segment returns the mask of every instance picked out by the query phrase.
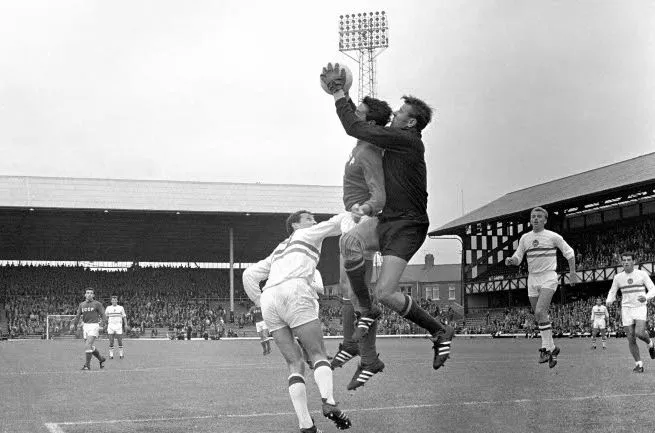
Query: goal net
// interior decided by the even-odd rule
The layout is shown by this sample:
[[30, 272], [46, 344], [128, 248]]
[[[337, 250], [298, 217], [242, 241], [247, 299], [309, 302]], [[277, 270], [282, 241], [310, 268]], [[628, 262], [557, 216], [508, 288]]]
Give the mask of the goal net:
[[78, 331], [76, 328], [72, 333], [70, 330], [70, 325], [75, 317], [75, 315], [47, 315], [46, 322], [46, 338], [49, 340], [59, 338], [78, 338]]

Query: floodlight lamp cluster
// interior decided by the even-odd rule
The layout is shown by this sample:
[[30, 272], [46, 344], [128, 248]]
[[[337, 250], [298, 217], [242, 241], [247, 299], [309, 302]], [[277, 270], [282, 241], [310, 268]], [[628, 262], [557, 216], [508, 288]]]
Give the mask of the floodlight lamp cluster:
[[385, 11], [375, 12], [340, 15], [339, 26], [339, 50], [344, 51], [381, 48], [387, 48], [389, 43], [388, 36], [388, 23]]

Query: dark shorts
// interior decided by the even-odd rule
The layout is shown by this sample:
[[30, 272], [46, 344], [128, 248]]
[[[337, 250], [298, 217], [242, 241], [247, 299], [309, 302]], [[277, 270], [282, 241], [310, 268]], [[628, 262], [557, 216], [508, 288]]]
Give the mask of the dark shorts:
[[419, 222], [412, 220], [396, 219], [398, 220], [386, 220], [380, 219], [377, 229], [379, 239], [380, 253], [384, 256], [393, 256], [401, 258], [408, 262], [420, 248], [426, 239], [429, 223]]

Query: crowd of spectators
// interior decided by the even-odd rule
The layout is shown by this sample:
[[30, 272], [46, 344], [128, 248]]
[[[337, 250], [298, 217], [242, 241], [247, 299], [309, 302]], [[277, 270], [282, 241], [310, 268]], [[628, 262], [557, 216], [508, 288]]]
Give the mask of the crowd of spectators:
[[[171, 331], [192, 328], [195, 334], [201, 334], [211, 329], [215, 330], [232, 319], [218, 300], [229, 297], [229, 273], [224, 269], [172, 268], [136, 268], [125, 271], [92, 271], [81, 267], [27, 266], [0, 266], [0, 303], [4, 303], [5, 314], [11, 335], [45, 333], [46, 315], [74, 315], [80, 302], [84, 300], [85, 287], [94, 287], [96, 298], [106, 306], [110, 304], [110, 296], [117, 295], [128, 314], [128, 325], [136, 332], [144, 333], [147, 328], [167, 328]], [[240, 277], [241, 271], [235, 270], [235, 299], [245, 299]], [[235, 318], [235, 326], [245, 325], [244, 316]]]
[[[474, 320], [468, 318], [458, 323], [458, 330], [463, 333], [474, 334], [523, 334], [531, 335], [537, 332], [534, 316], [529, 306], [518, 306], [511, 308], [488, 310]], [[595, 296], [563, 304], [552, 304], [549, 311], [554, 335], [558, 336], [565, 335], [579, 335], [589, 333], [591, 329], [591, 311], [595, 303]], [[610, 317], [607, 326], [608, 331], [621, 331], [622, 325], [619, 305], [620, 300], [608, 308]], [[655, 314], [651, 313], [649, 320], [651, 327], [655, 322]]]
[[634, 252], [636, 263], [655, 261], [655, 219], [646, 219], [632, 225], [618, 225], [609, 230], [579, 232], [575, 238], [569, 241], [576, 252], [576, 265], [579, 270], [583, 270], [621, 265], [621, 253], [627, 251]]

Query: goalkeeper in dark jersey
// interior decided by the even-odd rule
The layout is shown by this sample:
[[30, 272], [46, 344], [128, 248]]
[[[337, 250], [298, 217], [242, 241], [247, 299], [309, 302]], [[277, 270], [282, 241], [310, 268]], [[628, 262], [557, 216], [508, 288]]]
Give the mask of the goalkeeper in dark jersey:
[[85, 350], [86, 360], [82, 370], [90, 370], [90, 362], [93, 355], [98, 359], [100, 368], [104, 368], [105, 359], [94, 345], [95, 340], [99, 335], [99, 331], [101, 327], [104, 314], [104, 309], [101, 303], [94, 299], [94, 292], [93, 288], [87, 288], [85, 292], [85, 301], [79, 304], [76, 316], [71, 323], [70, 330], [73, 331], [81, 316], [83, 325], [83, 337], [85, 340]]
[[[432, 121], [432, 110], [423, 100], [410, 96], [403, 96], [404, 103], [394, 114], [389, 127], [368, 124], [356, 115], [344, 92], [345, 71], [328, 63], [320, 78], [334, 98], [338, 116], [347, 134], [358, 139], [372, 144], [384, 151], [383, 165], [386, 201], [378, 220], [376, 231], [383, 260], [374, 291], [379, 302], [430, 333], [434, 351], [433, 368], [440, 369], [450, 356], [450, 346], [455, 330], [434, 318], [409, 296], [400, 292], [398, 284], [407, 264], [425, 241], [429, 225], [427, 210], [427, 181], [424, 143], [422, 139], [422, 130]], [[345, 265], [353, 293], [357, 299], [360, 318], [351, 339], [358, 341], [369, 334], [369, 330], [381, 315], [380, 309], [372, 303], [365, 277], [364, 259], [365, 251], [357, 235], [367, 229], [366, 225], [360, 223], [352, 230], [342, 236], [341, 242]]]

